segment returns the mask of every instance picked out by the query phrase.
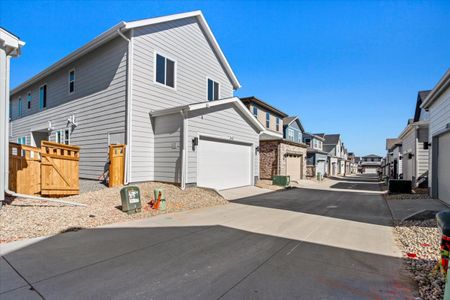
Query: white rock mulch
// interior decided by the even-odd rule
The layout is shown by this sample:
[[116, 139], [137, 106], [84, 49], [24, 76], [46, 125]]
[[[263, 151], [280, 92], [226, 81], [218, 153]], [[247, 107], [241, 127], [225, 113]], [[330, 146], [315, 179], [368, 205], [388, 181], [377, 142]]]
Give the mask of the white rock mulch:
[[407, 268], [411, 273], [413, 278], [418, 286], [420, 297], [425, 300], [430, 299], [443, 299], [445, 279], [441, 272], [435, 268], [440, 259], [440, 241], [441, 235], [435, 220], [426, 220], [424, 221], [405, 221], [396, 225], [394, 230], [397, 240], [404, 255]]
[[[24, 239], [55, 234], [70, 230], [76, 230], [95, 227], [102, 225], [149, 217], [161, 213], [181, 211], [204, 207], [227, 204], [228, 202], [214, 191], [198, 188], [189, 188], [183, 191], [179, 187], [169, 184], [150, 182], [136, 185], [140, 188], [142, 212], [129, 215], [120, 210], [121, 203], [120, 192], [121, 187], [109, 188], [93, 192], [84, 193], [80, 195], [64, 198], [64, 200], [87, 204], [87, 207], [64, 206], [50, 202], [45, 202], [22, 199], [15, 199], [8, 205], [4, 205], [0, 212], [0, 243], [4, 243]], [[156, 211], [148, 208], [148, 203], [153, 197], [154, 188], [162, 188], [166, 195], [167, 210], [163, 211]]]

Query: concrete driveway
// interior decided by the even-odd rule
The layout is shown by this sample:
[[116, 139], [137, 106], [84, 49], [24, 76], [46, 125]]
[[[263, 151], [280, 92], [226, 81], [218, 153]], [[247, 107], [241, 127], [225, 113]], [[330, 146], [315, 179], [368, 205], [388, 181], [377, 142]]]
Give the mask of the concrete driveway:
[[365, 193], [291, 189], [236, 200], [227, 205], [157, 216], [152, 218], [94, 229], [71, 232], [40, 240], [19, 249], [13, 245], [2, 246], [4, 254], [0, 263], [0, 299], [40, 298], [51, 299], [182, 299], [413, 299], [411, 283], [402, 269], [401, 255], [394, 242], [389, 211], [381, 196]]

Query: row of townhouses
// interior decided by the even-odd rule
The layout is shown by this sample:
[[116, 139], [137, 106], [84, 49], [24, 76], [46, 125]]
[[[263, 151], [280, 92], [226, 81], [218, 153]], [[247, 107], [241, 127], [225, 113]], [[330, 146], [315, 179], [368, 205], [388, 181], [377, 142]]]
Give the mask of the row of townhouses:
[[270, 179], [275, 175], [289, 175], [293, 181], [313, 177], [344, 175], [357, 172], [357, 157], [346, 148], [340, 134], [314, 134], [306, 132], [299, 118], [285, 113], [255, 97], [238, 99], [233, 93], [241, 86], [201, 12], [196, 11], [186, 13], [117, 24], [88, 43], [18, 86], [11, 91], [9, 139], [13, 142], [39, 147], [44, 140], [80, 146], [79, 177], [97, 180], [104, 175], [108, 159], [107, 151], [110, 144], [126, 144], [125, 183], [160, 181], [180, 184], [182, 188], [192, 185], [222, 189], [255, 184], [258, 179]]
[[383, 160], [382, 171], [385, 176], [391, 179], [411, 180], [413, 188], [429, 188], [432, 196], [450, 204], [450, 69], [444, 75], [432, 90], [419, 91], [416, 99], [414, 116], [407, 120], [405, 128], [400, 133], [398, 137], [386, 139], [386, 156]]

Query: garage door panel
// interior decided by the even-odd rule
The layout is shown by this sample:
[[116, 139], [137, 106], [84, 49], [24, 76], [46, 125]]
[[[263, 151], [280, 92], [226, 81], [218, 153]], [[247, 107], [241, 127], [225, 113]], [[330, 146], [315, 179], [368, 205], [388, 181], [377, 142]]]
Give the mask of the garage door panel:
[[251, 175], [252, 159], [251, 146], [247, 145], [216, 140], [200, 139], [198, 147], [198, 172], [197, 185], [204, 187], [214, 188], [219, 190], [242, 186], [251, 185]]
[[438, 195], [439, 199], [446, 202], [446, 203], [450, 203], [450, 133], [446, 133], [439, 137], [439, 141], [438, 158]]

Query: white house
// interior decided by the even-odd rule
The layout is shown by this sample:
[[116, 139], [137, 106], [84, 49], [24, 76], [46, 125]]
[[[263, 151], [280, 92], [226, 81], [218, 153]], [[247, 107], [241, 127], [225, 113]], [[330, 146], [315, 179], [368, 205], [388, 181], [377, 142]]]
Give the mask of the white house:
[[129, 22], [121, 22], [17, 87], [11, 93], [12, 115], [10, 141], [39, 146], [41, 140], [50, 140], [80, 146], [80, 178], [97, 179], [103, 174], [107, 164], [108, 144], [123, 143], [127, 145], [126, 158], [126, 182], [157, 181], [177, 183], [183, 188], [189, 184], [218, 189], [223, 189], [254, 184], [259, 175], [259, 134], [265, 129], [233, 94], [240, 84], [201, 12], [196, 11], [186, 13]]
[[431, 189], [431, 194], [434, 198], [438, 198], [450, 204], [450, 68], [444, 75], [428, 95], [420, 106], [429, 112], [429, 132], [428, 139], [431, 146], [430, 160], [431, 172], [428, 182]]
[[0, 201], [3, 201], [5, 196], [4, 192], [8, 187], [8, 174], [9, 172], [8, 167], [9, 143], [8, 138], [9, 116], [9, 93], [10, 71], [10, 58], [20, 55], [21, 48], [26, 44], [18, 38], [18, 37], [0, 27], [0, 124], [2, 129], [0, 131], [0, 147], [1, 151], [0, 158], [0, 171], [2, 175], [0, 181]]

